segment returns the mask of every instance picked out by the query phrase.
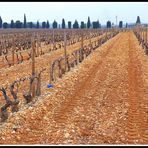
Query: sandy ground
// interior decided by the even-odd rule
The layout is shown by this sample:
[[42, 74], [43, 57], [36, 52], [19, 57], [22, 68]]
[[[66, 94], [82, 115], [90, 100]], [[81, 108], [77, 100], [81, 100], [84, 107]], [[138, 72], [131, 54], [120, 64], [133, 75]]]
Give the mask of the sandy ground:
[[147, 129], [148, 125], [147, 106], [148, 91], [147, 93], [148, 83], [148, 60], [142, 48], [140, 47], [136, 38], [132, 32], [125, 32], [119, 34], [94, 51], [91, 55], [75, 68], [60, 79], [54, 84], [54, 88], [49, 89], [44, 87], [43, 91], [43, 95], [35, 99], [36, 101], [24, 106], [20, 111], [11, 115], [7, 122], [0, 125], [0, 144], [148, 144], [148, 133]]

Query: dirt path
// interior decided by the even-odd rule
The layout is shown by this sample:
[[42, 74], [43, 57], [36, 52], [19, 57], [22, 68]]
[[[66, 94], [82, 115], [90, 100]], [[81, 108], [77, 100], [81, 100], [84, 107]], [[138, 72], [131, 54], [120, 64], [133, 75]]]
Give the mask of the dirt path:
[[76, 68], [57, 81], [53, 89], [44, 89], [44, 95], [38, 98], [37, 103], [31, 103], [16, 113], [12, 114], [7, 123], [1, 125], [0, 132], [0, 144], [6, 144], [128, 144], [148, 144], [147, 137], [147, 101], [148, 95], [146, 91], [148, 79], [147, 75], [148, 71], [147, 67], [148, 63], [147, 58], [142, 49], [138, 44], [138, 42], [132, 32], [126, 32], [118, 35], [96, 50]]
[[146, 111], [147, 111], [148, 103], [148, 94], [146, 99], [146, 92], [144, 89], [144, 87], [142, 75], [141, 62], [139, 56], [140, 53], [139, 52], [135, 52], [135, 46], [134, 39], [133, 39], [130, 34], [129, 39], [129, 52], [128, 71], [128, 75], [129, 81], [128, 79], [129, 91], [129, 102], [128, 121], [128, 127], [127, 125], [128, 131], [128, 143], [142, 143], [147, 144], [148, 142], [148, 129], [147, 131], [148, 125], [148, 115]]

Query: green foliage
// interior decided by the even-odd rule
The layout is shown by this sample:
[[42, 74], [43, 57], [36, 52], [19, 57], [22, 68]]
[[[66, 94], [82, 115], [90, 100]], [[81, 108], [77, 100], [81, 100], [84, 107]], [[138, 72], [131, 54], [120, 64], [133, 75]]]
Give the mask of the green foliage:
[[68, 21], [68, 28], [71, 29], [71, 21]]
[[22, 28], [23, 24], [23, 23], [18, 20], [15, 22], [15, 28]]
[[76, 29], [80, 28], [79, 27], [78, 21], [76, 19], [73, 25], [73, 28]]
[[119, 23], [119, 28], [123, 28], [123, 22], [121, 20]]
[[29, 28], [33, 28], [33, 22], [29, 22], [28, 24]]
[[85, 25], [84, 27], [84, 23], [85, 22], [81, 21], [81, 29], [84, 29]]
[[99, 21], [95, 21], [97, 22], [92, 22], [93, 28], [95, 29], [100, 28], [100, 26]]
[[8, 23], [6, 22], [3, 23], [3, 28], [6, 29], [8, 28]]
[[90, 17], [88, 17], [87, 28], [90, 28], [91, 26]]
[[111, 26], [111, 21], [107, 21], [107, 28], [111, 28], [112, 24]]
[[42, 28], [46, 28], [46, 22], [42, 22]]
[[65, 21], [66, 20], [62, 19], [62, 28], [65, 29]]
[[1, 16], [0, 17], [0, 27], [1, 29], [3, 24], [1, 23], [3, 22]]
[[47, 19], [46, 28], [50, 28], [49, 21]]
[[10, 28], [14, 28], [15, 26], [14, 22], [15, 21], [11, 20]]
[[53, 26], [54, 29], [58, 27], [56, 26], [58, 25], [56, 21], [54, 19]]
[[25, 29], [27, 27], [26, 20], [26, 15], [24, 13], [24, 25], [23, 23]]
[[39, 28], [39, 21], [37, 21], [36, 29], [37, 28]]

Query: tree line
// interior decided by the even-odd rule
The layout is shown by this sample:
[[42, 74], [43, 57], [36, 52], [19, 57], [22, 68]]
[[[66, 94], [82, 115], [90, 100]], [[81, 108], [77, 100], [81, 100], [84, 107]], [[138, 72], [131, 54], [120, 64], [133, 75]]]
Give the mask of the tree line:
[[[3, 29], [12, 28], [41, 28], [45, 29], [46, 27], [46, 29], [53, 28], [60, 28], [64, 29], [66, 28], [70, 29], [72, 28], [76, 29], [81, 28], [81, 29], [86, 28], [95, 28], [93, 29], [101, 28], [101, 24], [100, 24], [99, 20], [91, 22], [90, 19], [90, 17], [88, 17], [88, 20], [86, 24], [84, 21], [81, 21], [80, 26], [77, 20], [76, 19], [72, 25], [72, 22], [70, 21], [68, 21], [68, 26], [66, 27], [65, 19], [63, 17], [62, 21], [62, 25], [58, 24], [56, 20], [53, 21], [52, 25], [51, 27], [48, 20], [41, 23], [41, 26], [38, 20], [36, 23], [31, 22], [27, 22], [25, 13], [24, 16], [24, 22], [22, 22], [18, 20], [15, 23], [12, 19], [10, 23], [4, 22], [3, 23], [2, 19], [0, 15], [0, 28], [5, 28]], [[106, 26], [106, 28], [112, 28], [113, 24], [112, 25], [111, 21], [107, 21]], [[121, 20], [119, 23], [119, 28], [122, 28], [123, 27], [123, 23]]]

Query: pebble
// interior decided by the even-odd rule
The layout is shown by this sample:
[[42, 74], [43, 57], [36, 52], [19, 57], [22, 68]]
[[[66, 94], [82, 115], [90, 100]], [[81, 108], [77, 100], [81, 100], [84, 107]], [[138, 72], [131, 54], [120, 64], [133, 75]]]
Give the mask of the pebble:
[[65, 136], [67, 138], [71, 135], [68, 133], [66, 133]]

